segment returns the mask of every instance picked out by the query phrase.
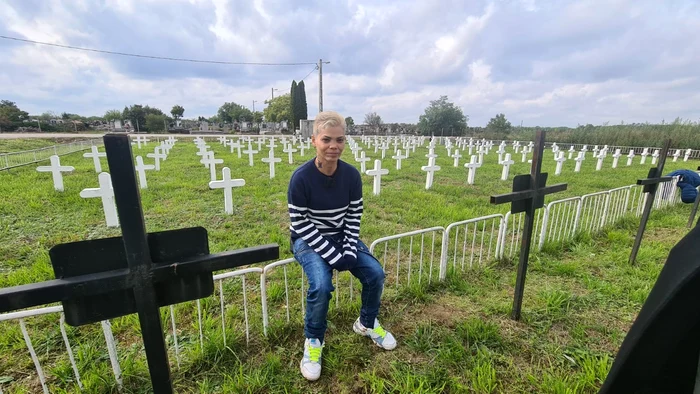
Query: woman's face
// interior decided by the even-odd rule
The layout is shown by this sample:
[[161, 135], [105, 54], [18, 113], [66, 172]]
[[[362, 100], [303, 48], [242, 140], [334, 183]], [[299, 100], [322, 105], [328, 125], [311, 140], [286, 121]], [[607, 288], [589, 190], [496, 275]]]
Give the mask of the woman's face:
[[345, 147], [345, 133], [342, 127], [337, 126], [335, 127], [327, 127], [318, 131], [318, 135], [312, 137], [312, 142], [316, 149], [318, 159], [324, 162], [337, 162]]

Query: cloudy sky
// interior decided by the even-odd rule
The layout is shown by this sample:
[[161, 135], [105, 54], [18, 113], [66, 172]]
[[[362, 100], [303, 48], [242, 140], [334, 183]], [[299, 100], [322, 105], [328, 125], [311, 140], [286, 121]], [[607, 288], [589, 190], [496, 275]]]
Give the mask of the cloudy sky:
[[[431, 100], [445, 94], [469, 116], [469, 125], [485, 125], [494, 114], [503, 112], [513, 124], [575, 126], [580, 123], [658, 122], [679, 117], [700, 121], [700, 6], [696, 0], [593, 0], [589, 1], [529, 0], [393, 0], [0, 0], [0, 35], [80, 47], [157, 56], [238, 62], [313, 63], [320, 58], [331, 62], [324, 66], [324, 108], [336, 110], [360, 123], [366, 113], [375, 111], [387, 122], [415, 122]], [[305, 79], [310, 118], [318, 111], [318, 74], [313, 65], [281, 66], [252, 66], [205, 64], [143, 59], [70, 50], [0, 39], [0, 99], [10, 99], [32, 114], [49, 111], [97, 115], [135, 103], [158, 107], [167, 112], [177, 103], [185, 107], [185, 117], [214, 116], [219, 106], [228, 100], [259, 109], [275, 87], [277, 95], [288, 91], [292, 79]]]

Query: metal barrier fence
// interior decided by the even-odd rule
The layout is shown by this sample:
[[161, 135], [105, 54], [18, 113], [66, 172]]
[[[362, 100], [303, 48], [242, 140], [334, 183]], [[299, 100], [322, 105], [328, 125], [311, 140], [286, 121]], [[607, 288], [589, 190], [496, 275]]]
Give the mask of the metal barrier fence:
[[0, 153], [0, 170], [4, 170], [22, 166], [47, 160], [53, 155], [60, 156], [84, 150], [90, 149], [93, 145], [98, 146], [102, 145], [102, 139], [90, 139], [55, 145], [47, 147], [30, 150], [16, 152]]
[[[440, 281], [445, 279], [449, 261], [452, 260], [452, 269], [457, 272], [458, 260], [461, 272], [468, 263], [470, 269], [475, 265], [480, 266], [498, 256], [501, 245], [501, 235], [504, 225], [504, 214], [494, 214], [478, 218], [466, 220], [450, 224], [444, 231], [442, 246], [440, 272]], [[463, 227], [461, 234], [464, 241], [460, 242], [460, 231]], [[452, 240], [454, 240], [452, 249], [449, 247]], [[461, 242], [461, 258], [459, 247]]]
[[[453, 223], [445, 227], [433, 227], [380, 238], [371, 243], [370, 252], [382, 261], [387, 277], [386, 284], [397, 288], [414, 284], [431, 284], [434, 276], [443, 281], [451, 263], [453, 271], [482, 266], [498, 258], [515, 257], [519, 252], [520, 235], [524, 221], [523, 213], [508, 214], [494, 214]], [[292, 257], [260, 267], [251, 267], [214, 275], [213, 280], [218, 283], [218, 301], [215, 296], [194, 302], [169, 307], [171, 346], [179, 369], [182, 357], [179, 336], [188, 334], [188, 326], [178, 329], [175, 316], [176, 309], [190, 313], [193, 303], [196, 308], [197, 324], [191, 327], [190, 337], [196, 338], [202, 355], [208, 337], [213, 337], [219, 323], [223, 345], [227, 346], [227, 329], [240, 327], [226, 316], [238, 315], [246, 344], [251, 341], [251, 331], [258, 329], [267, 337], [272, 322], [303, 318], [305, 311], [304, 276], [300, 267]], [[583, 232], [594, 232], [628, 215], [640, 216], [645, 197], [640, 186], [632, 185], [601, 192], [551, 202], [538, 211], [534, 227], [533, 240], [540, 248], [547, 242], [564, 242]], [[62, 305], [1, 314], [0, 321], [18, 321], [26, 347], [33, 362], [44, 393], [49, 393], [45, 373], [32, 343], [25, 319], [45, 315], [58, 314], [60, 331], [77, 386], [82, 389], [81, 378], [65, 328]], [[122, 386], [122, 374], [110, 321], [103, 321], [101, 325], [114, 378], [118, 386]], [[352, 302], [355, 278], [347, 271], [335, 276], [335, 308], [339, 307], [341, 298]], [[662, 185], [655, 201], [655, 209], [667, 207], [680, 201], [675, 181]], [[341, 290], [340, 283], [349, 279], [347, 291]], [[249, 305], [258, 302], [261, 306], [260, 312]], [[221, 322], [209, 321], [208, 317], [217, 315]], [[299, 310], [293, 304], [291, 299], [299, 299]], [[295, 272], [291, 278], [289, 271]]]

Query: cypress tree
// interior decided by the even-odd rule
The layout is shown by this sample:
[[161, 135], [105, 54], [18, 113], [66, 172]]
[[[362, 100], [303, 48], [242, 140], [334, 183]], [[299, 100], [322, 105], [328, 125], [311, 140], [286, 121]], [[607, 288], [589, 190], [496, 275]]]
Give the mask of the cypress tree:
[[290, 94], [290, 104], [291, 122], [292, 132], [298, 127], [298, 119], [296, 109], [296, 97], [297, 83], [293, 80], [291, 85]]
[[297, 85], [298, 97], [299, 113], [298, 118], [304, 120], [308, 119], [308, 112], [304, 81], [302, 81]]

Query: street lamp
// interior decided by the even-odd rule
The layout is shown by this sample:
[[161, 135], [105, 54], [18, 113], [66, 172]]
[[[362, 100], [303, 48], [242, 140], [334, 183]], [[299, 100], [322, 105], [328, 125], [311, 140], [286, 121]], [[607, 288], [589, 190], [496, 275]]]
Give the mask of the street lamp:
[[274, 91], [278, 91], [281, 89], [271, 88], [271, 99], [274, 99]]

